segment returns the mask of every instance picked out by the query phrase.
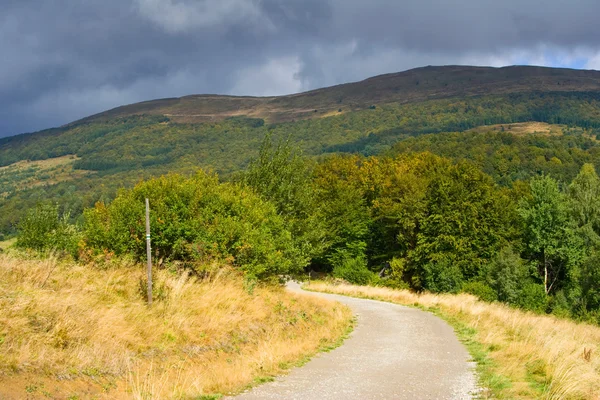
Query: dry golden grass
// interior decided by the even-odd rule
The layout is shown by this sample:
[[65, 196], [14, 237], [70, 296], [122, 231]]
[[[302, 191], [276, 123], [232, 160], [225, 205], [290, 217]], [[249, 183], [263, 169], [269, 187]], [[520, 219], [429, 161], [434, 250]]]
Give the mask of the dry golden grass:
[[258, 378], [281, 373], [287, 367], [338, 341], [348, 329], [352, 316], [348, 309], [340, 305], [311, 297], [293, 295], [277, 288], [256, 288], [253, 294], [247, 293], [239, 276], [222, 269], [210, 279], [200, 282], [186, 275], [157, 271], [155, 283], [157, 299], [150, 310], [145, 304], [140, 288], [143, 267], [125, 263], [104, 269], [59, 262], [52, 257], [41, 261], [20, 259], [7, 255], [0, 255], [0, 399], [41, 398], [134, 398], [138, 399], [195, 398], [212, 393], [227, 393], [240, 390]]
[[498, 397], [514, 399], [600, 399], [600, 327], [582, 324], [549, 316], [543, 316], [517, 310], [501, 304], [491, 304], [479, 301], [473, 296], [465, 294], [451, 295], [418, 294], [403, 290], [393, 290], [385, 288], [365, 287], [341, 284], [333, 285], [320, 282], [315, 282], [310, 285], [311, 290], [334, 293], [358, 297], [365, 297], [407, 305], [413, 305], [440, 309], [444, 315], [458, 320], [476, 330], [475, 339], [489, 351], [488, 357], [494, 361], [493, 372], [510, 379], [512, 386], [497, 393]]

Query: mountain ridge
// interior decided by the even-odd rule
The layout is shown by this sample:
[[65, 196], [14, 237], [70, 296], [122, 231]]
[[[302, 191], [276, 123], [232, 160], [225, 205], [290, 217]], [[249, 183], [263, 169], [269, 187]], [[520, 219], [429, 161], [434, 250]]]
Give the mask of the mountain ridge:
[[346, 83], [283, 96], [241, 96], [210, 94], [193, 94], [184, 96], [151, 100], [117, 107], [70, 123], [65, 126], [110, 118], [144, 114], [165, 115], [176, 122], [197, 123], [218, 121], [229, 117], [244, 116], [264, 119], [272, 124], [319, 117], [327, 113], [355, 111], [378, 104], [415, 102], [455, 97], [532, 92], [600, 92], [600, 71], [530, 66], [484, 67], [449, 65], [445, 66], [427, 66], [400, 72], [379, 75], [355, 82]]

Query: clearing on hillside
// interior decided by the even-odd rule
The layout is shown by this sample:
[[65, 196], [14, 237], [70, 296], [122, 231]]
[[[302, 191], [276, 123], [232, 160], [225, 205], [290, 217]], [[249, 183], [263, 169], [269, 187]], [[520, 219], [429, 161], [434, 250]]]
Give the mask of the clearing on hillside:
[[481, 133], [494, 132], [507, 132], [516, 135], [539, 134], [550, 136], [556, 136], [561, 135], [568, 129], [566, 125], [559, 125], [540, 122], [523, 122], [525, 123], [502, 124], [480, 126], [469, 130], [466, 132], [477, 132]]
[[46, 185], [53, 185], [57, 183], [73, 180], [91, 174], [92, 171], [74, 170], [73, 163], [79, 160], [78, 156], [72, 155], [61, 156], [44, 160], [32, 161], [25, 160], [6, 166], [0, 168], [0, 197], [5, 197], [9, 194], [24, 190]]

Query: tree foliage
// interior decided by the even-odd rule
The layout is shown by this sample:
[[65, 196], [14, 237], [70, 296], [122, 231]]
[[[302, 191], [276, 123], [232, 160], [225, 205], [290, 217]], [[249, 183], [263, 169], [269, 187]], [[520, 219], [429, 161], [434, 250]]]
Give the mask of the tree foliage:
[[346, 217], [331, 218], [340, 234], [338, 243], [329, 248], [331, 258], [341, 251], [352, 254], [352, 258], [368, 257], [368, 264], [375, 269], [391, 259], [401, 260], [403, 279], [416, 289], [427, 289], [435, 291], [459, 291], [464, 281], [480, 276], [483, 267], [501, 246], [509, 240], [511, 232], [510, 217], [514, 212], [509, 199], [491, 180], [471, 164], [463, 163], [455, 164], [430, 154], [423, 154], [394, 159], [363, 159], [356, 157], [334, 157], [320, 166], [317, 182], [320, 193], [326, 194], [324, 206], [327, 215], [346, 212]]
[[72, 255], [77, 254], [79, 234], [77, 227], [69, 223], [69, 213], [60, 214], [58, 205], [40, 203], [34, 208], [29, 210], [23, 219], [19, 222], [19, 235], [16, 243], [17, 247], [45, 251], [47, 250], [65, 252]]
[[364, 190], [359, 180], [359, 158], [354, 156], [341, 157], [336, 155], [327, 162], [318, 164], [314, 176], [314, 184], [316, 195], [316, 200], [320, 208], [324, 226], [325, 238], [324, 256], [318, 257], [314, 262], [328, 270], [336, 268], [342, 269], [351, 264], [362, 265], [366, 270], [367, 254], [367, 248], [370, 235], [371, 223], [371, 216], [364, 194]]
[[292, 274], [301, 271], [308, 260], [295, 245], [284, 219], [278, 215], [275, 206], [262, 200], [250, 191], [233, 184], [221, 184], [216, 176], [200, 173], [189, 179], [179, 175], [169, 175], [143, 182], [131, 190], [121, 191], [115, 200], [108, 205], [99, 202], [95, 208], [87, 210], [84, 234], [87, 246], [98, 251], [109, 250], [119, 255], [132, 254], [140, 258], [145, 257], [145, 198], [149, 198], [151, 209], [152, 242], [155, 256], [159, 259], [206, 262], [212, 260], [231, 263], [253, 276], [260, 278], [281, 274]]
[[576, 269], [582, 257], [582, 246], [575, 233], [574, 225], [569, 217], [568, 201], [564, 193], [560, 191], [558, 183], [552, 178], [547, 175], [531, 180], [531, 198], [523, 199], [519, 207], [519, 212], [525, 223], [524, 235], [530, 257], [536, 261], [546, 294], [553, 292], [566, 285], [577, 274]]
[[291, 146], [289, 142], [281, 142], [276, 145], [272, 143], [271, 136], [267, 135], [264, 140], [258, 157], [252, 161], [242, 177], [242, 182], [256, 192], [263, 200], [271, 202], [286, 222], [287, 226], [291, 232], [295, 244], [304, 258], [315, 258], [322, 250], [324, 233], [323, 228], [323, 219], [319, 212], [319, 204], [317, 203], [312, 183], [312, 174], [311, 167], [296, 147]]

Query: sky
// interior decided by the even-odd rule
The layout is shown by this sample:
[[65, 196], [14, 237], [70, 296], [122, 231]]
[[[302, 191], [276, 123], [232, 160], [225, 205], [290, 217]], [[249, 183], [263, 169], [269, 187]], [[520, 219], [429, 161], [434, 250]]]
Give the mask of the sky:
[[428, 65], [478, 65], [482, 66], [533, 65], [600, 70], [600, 31], [597, 27], [600, 4], [598, 0], [300, 0], [0, 0], [0, 137], [58, 126], [121, 105], [152, 99], [203, 93], [259, 96], [288, 94]]

